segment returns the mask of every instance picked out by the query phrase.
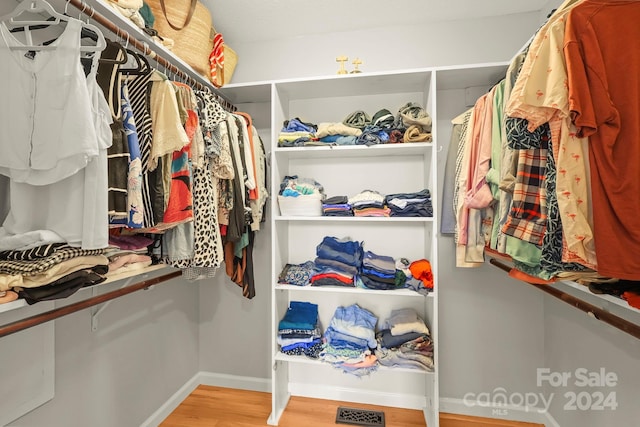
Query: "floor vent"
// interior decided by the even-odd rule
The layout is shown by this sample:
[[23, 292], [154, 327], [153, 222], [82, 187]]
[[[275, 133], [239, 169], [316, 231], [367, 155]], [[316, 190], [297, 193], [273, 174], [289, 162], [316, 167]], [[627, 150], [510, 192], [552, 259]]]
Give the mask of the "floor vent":
[[336, 424], [346, 424], [362, 426], [375, 427], [379, 426], [384, 427], [385, 425], [385, 418], [384, 413], [385, 412], [343, 407], [338, 407], [336, 417]]

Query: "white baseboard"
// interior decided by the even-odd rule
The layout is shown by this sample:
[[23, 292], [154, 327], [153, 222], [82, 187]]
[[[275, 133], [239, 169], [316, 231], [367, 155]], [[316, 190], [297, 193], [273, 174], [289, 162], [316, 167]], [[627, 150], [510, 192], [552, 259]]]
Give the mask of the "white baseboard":
[[206, 385], [255, 391], [264, 392], [271, 392], [271, 380], [269, 379], [242, 376], [226, 374], [207, 372], [201, 371], [199, 374], [199, 380], [201, 385]]
[[184, 400], [200, 385], [199, 378], [200, 373], [197, 373], [189, 380], [177, 391], [157, 410], [146, 420], [142, 423], [140, 427], [156, 427], [166, 419]]
[[296, 383], [290, 383], [289, 390], [292, 396], [300, 396], [320, 399], [324, 399], [367, 404], [375, 405], [396, 407], [422, 410], [426, 405], [426, 400], [425, 396], [394, 393], [389, 393], [374, 391], [369, 392], [362, 389], [355, 389], [339, 387], [334, 387], [314, 384]]
[[[348, 402], [422, 410], [426, 405], [426, 400], [424, 396], [378, 392], [366, 392], [361, 389], [357, 389], [312, 385], [301, 383], [293, 383], [288, 387], [291, 395]], [[142, 423], [140, 427], [156, 427], [161, 423], [200, 385], [206, 385], [247, 390], [265, 392], [271, 392], [271, 380], [262, 378], [250, 377], [200, 371], [189, 380], [146, 420]], [[461, 399], [445, 398], [440, 398], [439, 403], [440, 412], [464, 415], [543, 424], [546, 427], [561, 427], [550, 413], [536, 409], [514, 406], [470, 406]]]
[[462, 415], [481, 417], [542, 424], [546, 427], [560, 427], [551, 414], [541, 409], [510, 405], [508, 406], [471, 406], [465, 403], [463, 399], [444, 398], [440, 398], [440, 405], [439, 409], [441, 413], [448, 413]]
[[267, 379], [232, 375], [200, 371], [189, 380], [146, 420], [142, 423], [140, 427], [156, 427], [161, 423], [200, 385], [205, 385], [248, 390], [266, 392], [271, 392], [271, 380]]

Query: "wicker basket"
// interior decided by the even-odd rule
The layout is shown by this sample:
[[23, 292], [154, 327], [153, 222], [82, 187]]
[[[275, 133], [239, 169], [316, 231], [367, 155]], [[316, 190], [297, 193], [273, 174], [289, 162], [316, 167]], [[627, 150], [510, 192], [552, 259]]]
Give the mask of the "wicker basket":
[[225, 44], [224, 49], [224, 85], [228, 84], [231, 80], [238, 61], [238, 57], [236, 52], [231, 48]]
[[[192, 67], [195, 71], [204, 76], [209, 76], [209, 55], [213, 47], [212, 17], [209, 11], [200, 1], [192, 0], [165, 0], [163, 9], [163, 0], [146, 0], [155, 18], [154, 29], [158, 31], [160, 36], [173, 39], [174, 45], [171, 51]], [[193, 7], [193, 13], [189, 21], [188, 17]], [[192, 5], [192, 1], [196, 3], [194, 8]]]

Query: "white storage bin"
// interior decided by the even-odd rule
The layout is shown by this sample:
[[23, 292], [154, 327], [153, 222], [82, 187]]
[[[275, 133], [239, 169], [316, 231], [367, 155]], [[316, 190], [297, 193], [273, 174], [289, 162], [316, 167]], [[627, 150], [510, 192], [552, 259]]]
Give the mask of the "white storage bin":
[[297, 197], [278, 196], [278, 200], [281, 216], [322, 216], [322, 202], [320, 194], [312, 194], [310, 195], [301, 195]]

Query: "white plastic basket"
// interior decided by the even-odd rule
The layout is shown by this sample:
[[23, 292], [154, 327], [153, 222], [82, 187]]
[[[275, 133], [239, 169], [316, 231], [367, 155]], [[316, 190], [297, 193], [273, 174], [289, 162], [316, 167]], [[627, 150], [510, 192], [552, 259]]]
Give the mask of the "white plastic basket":
[[288, 197], [279, 195], [278, 198], [279, 209], [282, 216], [322, 216], [322, 202], [319, 194], [313, 194], [311, 195], [301, 195], [297, 197]]

